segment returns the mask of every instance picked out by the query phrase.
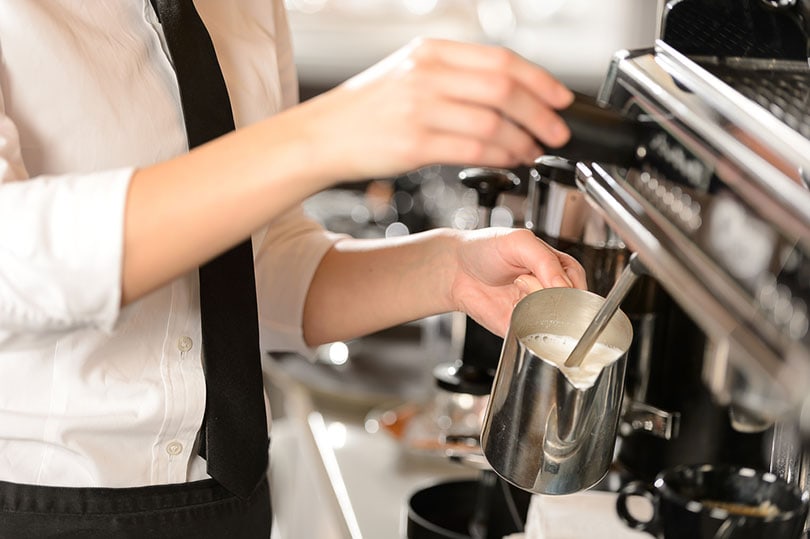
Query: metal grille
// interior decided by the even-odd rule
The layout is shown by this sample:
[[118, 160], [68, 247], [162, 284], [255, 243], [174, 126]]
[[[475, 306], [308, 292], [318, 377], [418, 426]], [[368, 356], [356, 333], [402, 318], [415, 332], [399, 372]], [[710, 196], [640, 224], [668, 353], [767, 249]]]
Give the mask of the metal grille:
[[746, 0], [683, 0], [672, 5], [665, 19], [662, 39], [686, 55], [713, 55], [721, 57], [785, 58], [800, 59], [805, 57], [807, 43], [798, 26], [785, 15], [757, 8]]
[[724, 65], [704, 65], [703, 67], [744, 96], [760, 105], [784, 123], [810, 140], [810, 70], [739, 69]]

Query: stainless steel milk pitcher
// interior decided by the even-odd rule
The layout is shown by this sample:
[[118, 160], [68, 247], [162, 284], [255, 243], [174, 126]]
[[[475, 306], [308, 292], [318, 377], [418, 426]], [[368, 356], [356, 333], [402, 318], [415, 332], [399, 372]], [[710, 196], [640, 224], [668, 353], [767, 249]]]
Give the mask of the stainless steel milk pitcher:
[[622, 403], [626, 355], [632, 339], [632, 325], [624, 313], [618, 310], [596, 342], [615, 349], [617, 359], [603, 367], [592, 386], [579, 390], [556, 364], [544, 360], [521, 341], [533, 334], [548, 334], [579, 339], [605, 299], [587, 291], [564, 288], [551, 288], [532, 293], [516, 304], [502, 351], [484, 421], [481, 440], [484, 455], [495, 472], [508, 481], [525, 490], [543, 494], [567, 494], [587, 489], [600, 481], [607, 472], [612, 461]]

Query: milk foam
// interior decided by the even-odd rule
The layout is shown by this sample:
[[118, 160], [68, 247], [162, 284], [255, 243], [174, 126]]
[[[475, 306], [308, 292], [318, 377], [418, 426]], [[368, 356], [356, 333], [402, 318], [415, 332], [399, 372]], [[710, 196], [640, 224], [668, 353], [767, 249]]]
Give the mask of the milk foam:
[[524, 337], [521, 342], [545, 362], [555, 366], [563, 373], [572, 385], [578, 389], [587, 389], [593, 385], [604, 367], [616, 361], [624, 353], [620, 349], [600, 343], [595, 344], [578, 367], [567, 367], [563, 365], [579, 340], [572, 337], [552, 334], [538, 333]]

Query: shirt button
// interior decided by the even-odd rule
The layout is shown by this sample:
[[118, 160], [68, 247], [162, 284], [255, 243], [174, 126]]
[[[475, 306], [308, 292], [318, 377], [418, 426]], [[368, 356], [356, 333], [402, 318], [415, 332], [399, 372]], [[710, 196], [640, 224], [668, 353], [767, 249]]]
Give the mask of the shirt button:
[[176, 456], [182, 453], [183, 449], [183, 445], [180, 442], [175, 441], [168, 443], [166, 447], [166, 451], [169, 455]]
[[187, 336], [183, 336], [178, 339], [177, 344], [178, 350], [182, 352], [188, 352], [193, 347], [193, 342], [191, 338]]

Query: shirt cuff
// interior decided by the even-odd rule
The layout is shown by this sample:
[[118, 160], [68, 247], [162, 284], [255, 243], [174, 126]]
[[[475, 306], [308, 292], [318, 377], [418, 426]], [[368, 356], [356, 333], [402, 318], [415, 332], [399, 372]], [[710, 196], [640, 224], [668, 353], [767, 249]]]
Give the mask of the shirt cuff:
[[133, 168], [78, 175], [40, 176], [32, 179], [6, 183], [0, 186], [0, 309], [0, 327], [10, 331], [60, 331], [83, 326], [92, 326], [107, 331], [112, 329], [118, 317], [121, 299], [124, 215], [127, 193]]

